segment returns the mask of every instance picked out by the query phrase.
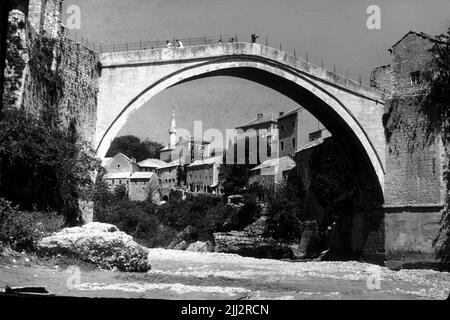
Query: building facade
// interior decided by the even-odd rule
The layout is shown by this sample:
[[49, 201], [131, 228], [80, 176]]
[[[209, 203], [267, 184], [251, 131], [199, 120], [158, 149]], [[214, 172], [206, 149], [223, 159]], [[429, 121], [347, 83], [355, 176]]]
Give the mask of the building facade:
[[281, 112], [278, 119], [279, 141], [279, 157], [289, 156], [293, 159], [298, 148], [316, 139], [331, 135], [329, 133], [320, 121], [316, 119], [313, 115], [303, 108], [301, 107], [286, 113]]
[[295, 168], [296, 164], [290, 157], [286, 156], [281, 158], [276, 158], [267, 160], [261, 164], [250, 170], [249, 185], [256, 184], [254, 183], [260, 184], [265, 187], [271, 187], [282, 182], [286, 179], [287, 172]]
[[178, 172], [181, 165], [179, 161], [176, 160], [170, 163], [167, 163], [163, 166], [157, 169], [156, 172], [159, 178], [159, 183], [162, 194], [167, 194], [171, 189], [177, 188], [178, 184]]
[[129, 180], [133, 173], [138, 172], [140, 168], [136, 162], [120, 152], [112, 158], [108, 160], [105, 164], [106, 173], [103, 178], [110, 188], [111, 191], [114, 191], [116, 187], [123, 185], [128, 192], [129, 186]]
[[191, 192], [202, 193], [222, 193], [219, 177], [219, 168], [222, 163], [223, 158], [222, 156], [218, 156], [202, 160], [198, 160], [194, 162], [186, 167], [186, 177], [188, 190]]
[[159, 194], [159, 185], [158, 176], [153, 172], [135, 172], [129, 177], [128, 190], [128, 195], [130, 200], [135, 201], [144, 201], [149, 198], [155, 202], [155, 203], [159, 203], [160, 199]]

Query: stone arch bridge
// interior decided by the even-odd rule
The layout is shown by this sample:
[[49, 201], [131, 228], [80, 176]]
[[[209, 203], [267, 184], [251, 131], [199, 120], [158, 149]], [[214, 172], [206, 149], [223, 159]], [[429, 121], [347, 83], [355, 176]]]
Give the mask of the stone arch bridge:
[[131, 115], [157, 94], [168, 88], [184, 82], [204, 77], [219, 75], [226, 75], [240, 77], [265, 85], [293, 99], [314, 115], [327, 127], [340, 143], [348, 157], [354, 172], [358, 172], [358, 181], [363, 194], [371, 196], [363, 201], [383, 203], [385, 167], [385, 148], [384, 131], [381, 120], [384, 109], [384, 94], [376, 90], [297, 58], [277, 49], [255, 43], [237, 42], [198, 45], [181, 48], [166, 48], [102, 53], [96, 127], [95, 146], [99, 158], [104, 157], [112, 141]]
[[[343, 235], [345, 251], [351, 252], [352, 256], [383, 264], [387, 260], [398, 261], [402, 263], [435, 262], [436, 256], [433, 241], [438, 233], [442, 196], [438, 194], [441, 173], [424, 178], [436, 187], [432, 190], [417, 188], [419, 192], [432, 193], [431, 200], [425, 203], [403, 184], [409, 168], [418, 165], [408, 159], [406, 155], [396, 158], [388, 153], [382, 120], [385, 109], [385, 97], [383, 93], [279, 50], [258, 43], [236, 42], [214, 43], [178, 48], [163, 48], [100, 53], [101, 70], [96, 118], [95, 148], [99, 157], [104, 157], [112, 141], [132, 114], [144, 105], [153, 97], [166, 89], [191, 80], [218, 75], [226, 75], [248, 79], [273, 89], [299, 103], [323, 123], [341, 146], [354, 173], [361, 195], [361, 209], [357, 212], [352, 212], [343, 221]], [[424, 152], [424, 160], [428, 157]]]

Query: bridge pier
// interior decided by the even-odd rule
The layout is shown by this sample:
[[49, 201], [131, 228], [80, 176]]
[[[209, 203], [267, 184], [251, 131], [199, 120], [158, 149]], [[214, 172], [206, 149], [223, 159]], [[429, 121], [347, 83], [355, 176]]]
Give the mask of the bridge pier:
[[404, 267], [437, 266], [440, 260], [436, 257], [436, 249], [440, 247], [440, 242], [433, 244], [439, 233], [442, 205], [422, 205], [420, 206], [383, 206], [378, 208], [356, 211], [343, 218], [336, 233], [333, 237], [331, 249], [335, 252], [336, 256], [379, 264], [385, 266], [400, 265]]

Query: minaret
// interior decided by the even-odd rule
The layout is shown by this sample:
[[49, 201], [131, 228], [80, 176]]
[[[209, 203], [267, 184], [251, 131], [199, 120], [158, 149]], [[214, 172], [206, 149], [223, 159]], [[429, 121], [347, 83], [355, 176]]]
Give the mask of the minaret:
[[177, 141], [176, 132], [176, 125], [175, 114], [175, 110], [173, 107], [173, 110], [170, 127], [169, 132], [169, 149], [174, 149]]

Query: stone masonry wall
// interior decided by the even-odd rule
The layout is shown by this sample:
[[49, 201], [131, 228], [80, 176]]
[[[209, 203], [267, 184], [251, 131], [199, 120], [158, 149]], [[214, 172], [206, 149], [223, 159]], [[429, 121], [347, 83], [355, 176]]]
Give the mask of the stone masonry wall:
[[[18, 109], [22, 109], [31, 114], [40, 115], [44, 111], [53, 110], [58, 115], [58, 119], [64, 128], [73, 125], [83, 140], [92, 143], [95, 132], [97, 96], [98, 89], [99, 59], [97, 54], [84, 46], [63, 36], [60, 21], [60, 0], [35, 1], [42, 5], [40, 33], [35, 30], [33, 25], [37, 22], [28, 22], [24, 13], [17, 10], [11, 11], [9, 18], [8, 46], [6, 64], [5, 94], [2, 99], [4, 104]], [[33, 16], [33, 20], [38, 20], [37, 16]]]
[[[445, 189], [443, 181], [443, 153], [442, 144], [438, 141], [427, 143], [423, 127], [424, 120], [420, 113], [420, 105], [423, 95], [420, 78], [423, 71], [432, 57], [429, 51], [437, 42], [423, 34], [410, 32], [389, 50], [392, 57], [392, 63], [388, 66], [375, 69], [371, 78], [373, 86], [378, 88], [391, 87], [391, 94], [386, 101], [383, 123], [385, 127], [386, 149], [385, 204], [383, 209], [383, 221], [380, 229], [384, 229], [384, 249], [386, 261], [394, 265], [417, 266], [425, 264], [429, 265], [437, 263], [436, 251], [441, 244], [433, 245], [439, 233], [442, 205], [444, 201]], [[412, 82], [411, 73], [419, 74], [418, 82]]]
[[387, 65], [385, 66], [381, 66], [374, 69], [371, 74], [370, 79], [370, 86], [376, 88], [381, 91], [388, 93], [390, 93], [392, 88], [391, 89], [392, 81], [392, 70], [391, 65]]
[[60, 118], [65, 125], [74, 124], [82, 139], [93, 145], [95, 132], [99, 69], [99, 58], [97, 54], [89, 49], [67, 38], [63, 37], [59, 43], [60, 62], [58, 68], [59, 74], [62, 80], [62, 96], [59, 102], [59, 108]]
[[431, 53], [428, 50], [432, 48], [436, 43], [427, 38], [414, 33], [410, 33], [396, 45], [390, 49], [393, 60], [392, 61], [392, 77], [393, 81], [392, 86], [392, 95], [401, 94], [403, 95], [408, 94], [415, 94], [418, 90], [418, 86], [411, 85], [410, 73], [423, 70], [432, 57]]
[[[6, 39], [7, 35], [8, 15], [7, 1], [1, 1], [0, 4], [0, 84], [3, 84], [4, 77], [4, 73], [6, 58]], [[2, 101], [3, 93], [3, 85], [0, 85], [0, 113], [3, 106], [3, 99]]]
[[418, 110], [418, 96], [404, 96], [390, 99], [386, 102], [387, 114], [390, 118], [387, 121], [386, 132], [389, 137], [386, 166], [385, 189], [385, 203], [388, 205], [404, 205], [439, 204], [443, 203], [442, 190], [444, 187], [442, 179], [442, 152], [439, 144], [437, 143], [430, 145], [426, 144], [424, 137], [419, 134], [415, 137], [414, 149], [410, 150], [408, 146], [408, 137], [412, 137], [413, 133], [392, 127], [399, 118], [402, 123], [409, 123], [408, 127], [413, 126], [420, 129], [421, 120]]
[[[82, 45], [64, 37], [61, 22], [61, 16], [62, 0], [17, 0], [18, 4], [13, 8], [8, 8], [8, 14], [6, 40], [4, 81], [2, 87], [4, 91], [1, 97], [2, 105], [15, 109], [21, 109], [34, 116], [41, 116], [48, 111], [56, 117], [52, 118], [64, 128], [74, 128], [81, 138], [93, 147], [95, 131], [99, 68], [99, 56], [95, 53]], [[92, 220], [92, 203], [88, 202], [84, 203], [79, 203], [85, 223]], [[28, 11], [31, 15], [28, 21]]]
[[19, 108], [21, 104], [23, 88], [25, 76], [25, 72], [28, 61], [28, 54], [26, 40], [26, 17], [24, 13], [16, 9], [12, 9], [8, 14], [7, 25], [5, 62], [3, 89], [2, 102], [3, 108]]

